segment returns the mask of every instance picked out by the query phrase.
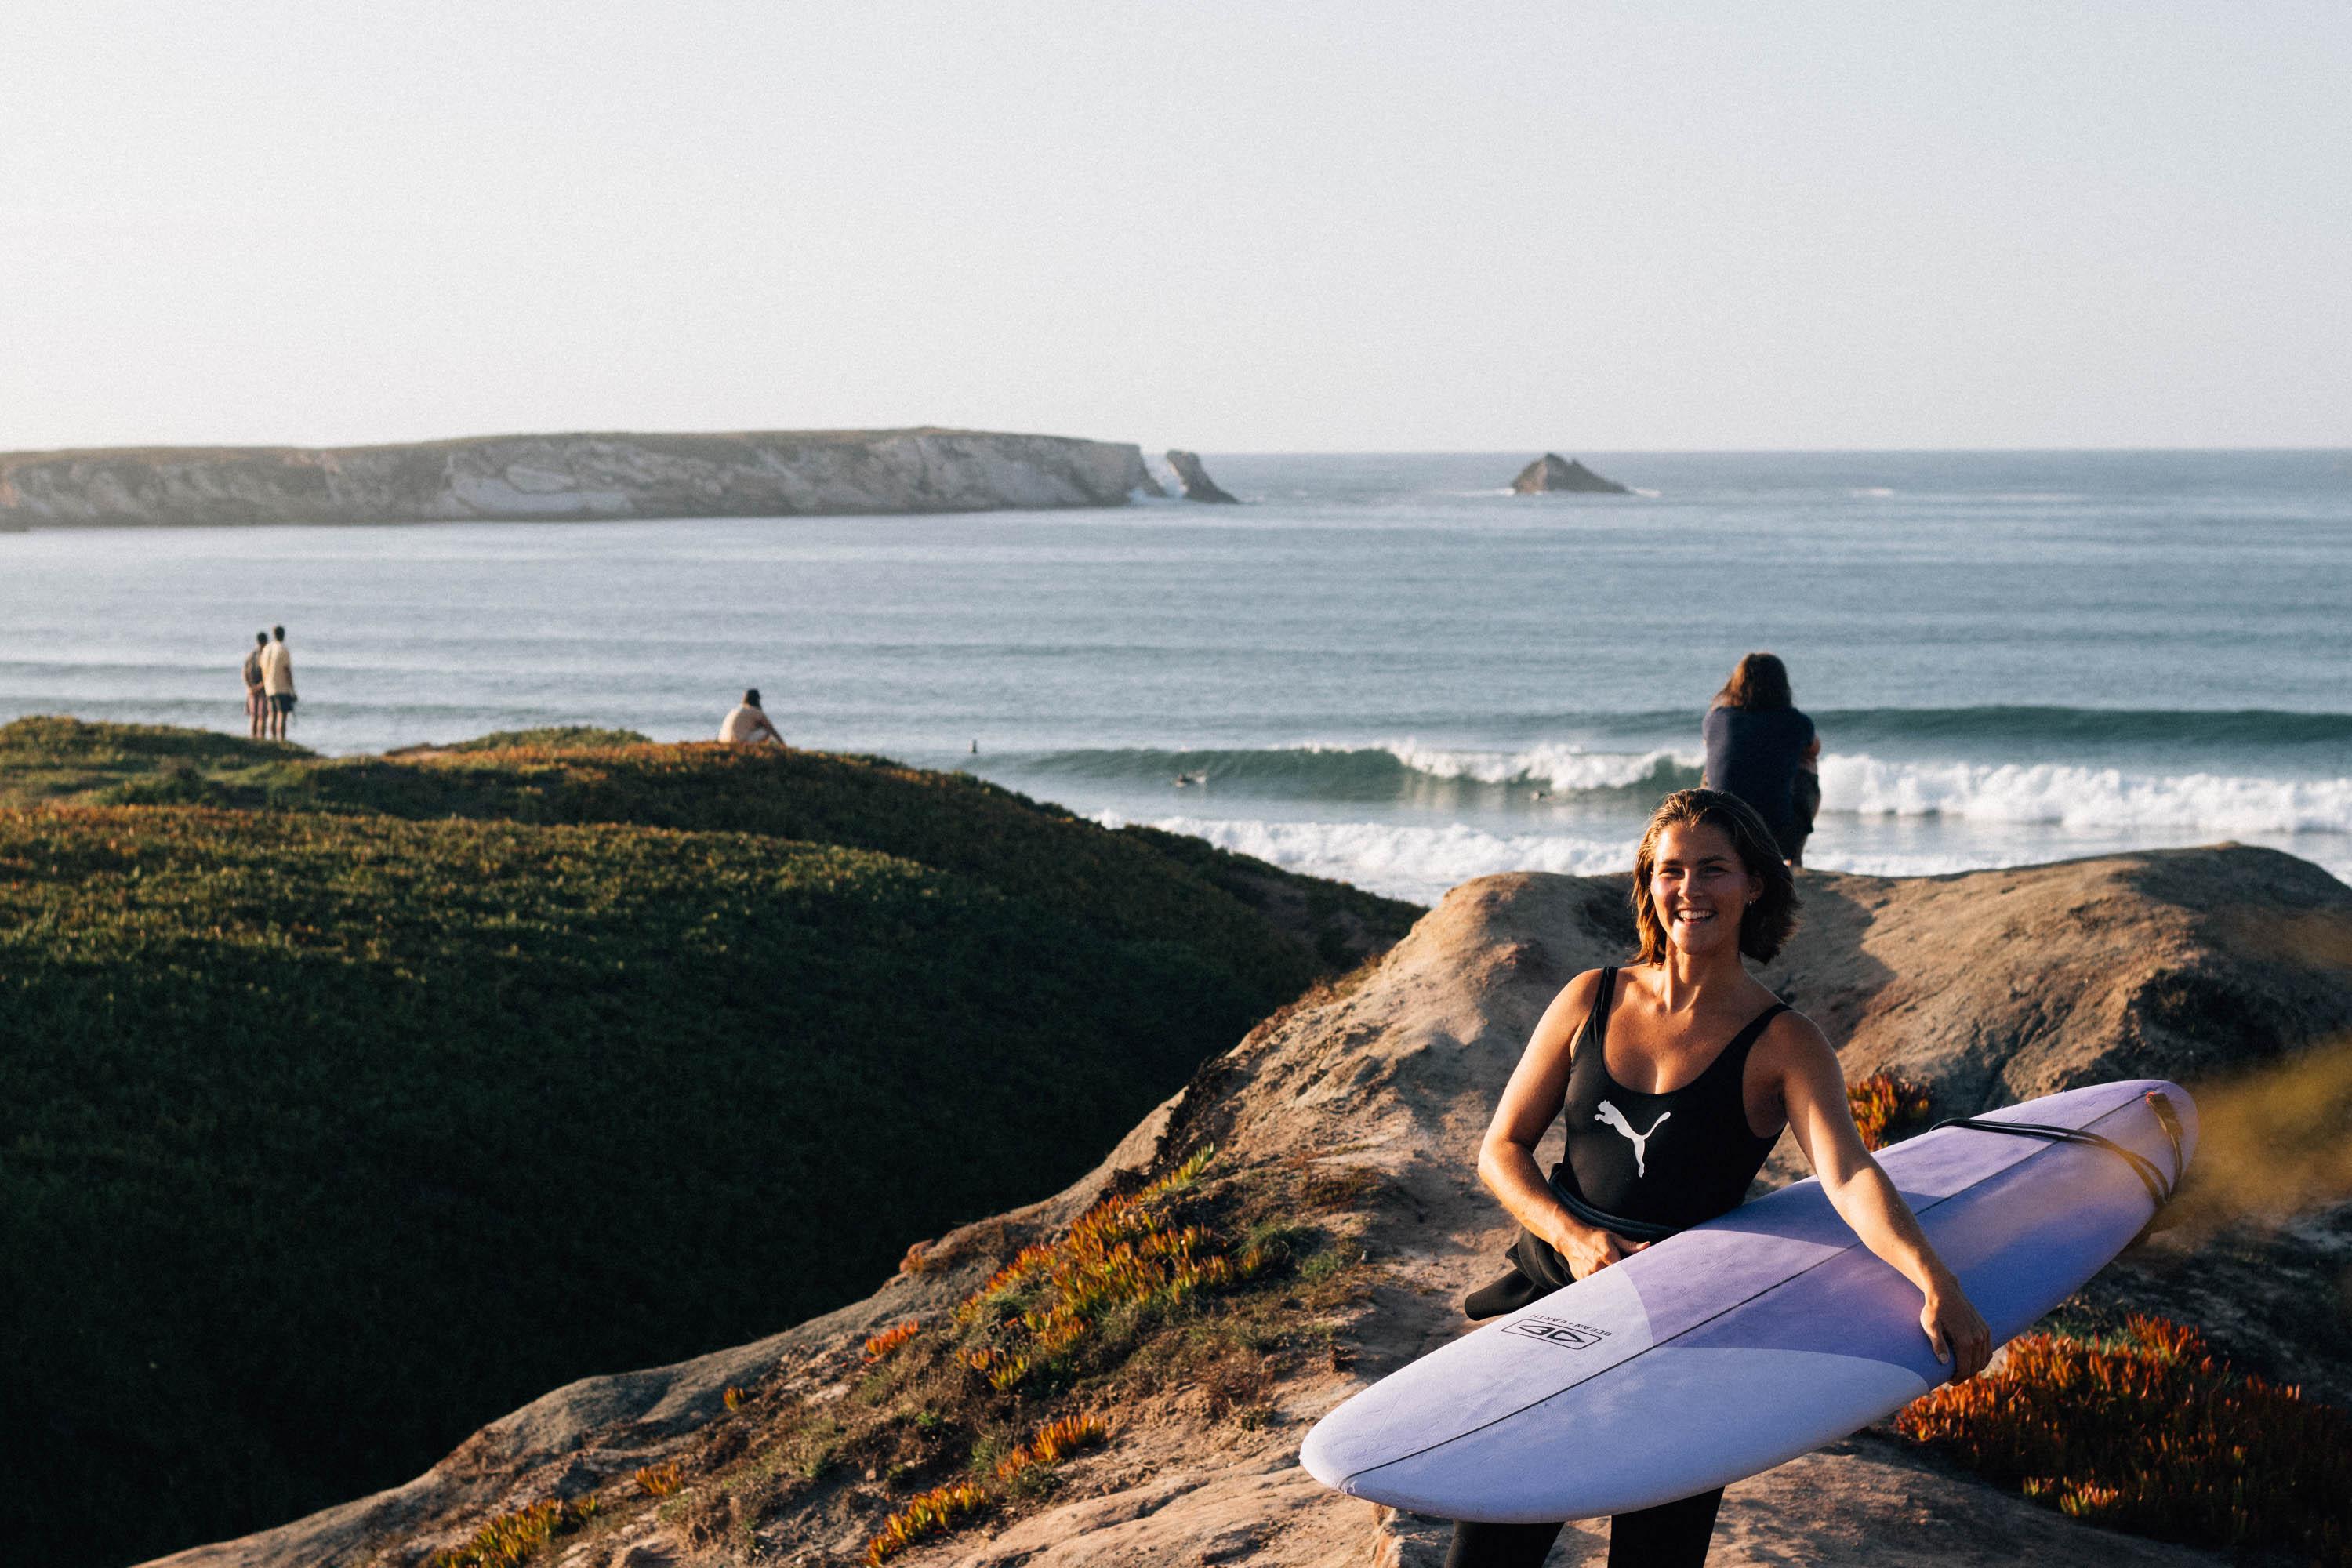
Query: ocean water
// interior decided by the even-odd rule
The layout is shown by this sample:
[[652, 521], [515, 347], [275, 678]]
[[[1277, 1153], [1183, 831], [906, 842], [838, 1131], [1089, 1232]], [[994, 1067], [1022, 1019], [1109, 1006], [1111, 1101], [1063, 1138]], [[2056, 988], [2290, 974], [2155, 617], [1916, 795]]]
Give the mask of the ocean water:
[[254, 628], [288, 624], [302, 699], [294, 738], [329, 752], [376, 749], [560, 721], [625, 726], [664, 739], [708, 736], [741, 687], [757, 684], [790, 741], [971, 771], [1104, 821], [1157, 823], [1291, 866], [1423, 900], [1488, 870], [1622, 868], [1657, 795], [1696, 782], [1700, 713], [1742, 652], [1778, 651], [1824, 739], [1824, 809], [1807, 859], [1822, 867], [1916, 874], [2224, 838], [2271, 845], [2352, 875], [2352, 453], [1580, 454], [1637, 496], [1515, 498], [1502, 489], [1528, 455], [1223, 456], [1209, 468], [1250, 504], [939, 517], [133, 531], [42, 531], [0, 536], [0, 717], [45, 712], [242, 730], [237, 666]]

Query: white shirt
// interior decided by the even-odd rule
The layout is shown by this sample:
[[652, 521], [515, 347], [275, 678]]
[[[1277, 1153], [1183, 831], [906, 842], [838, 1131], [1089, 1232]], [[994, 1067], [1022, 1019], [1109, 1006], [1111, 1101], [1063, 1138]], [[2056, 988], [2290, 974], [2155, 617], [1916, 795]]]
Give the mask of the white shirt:
[[289, 649], [282, 641], [273, 640], [262, 650], [261, 664], [264, 690], [270, 695], [292, 695], [295, 691]]

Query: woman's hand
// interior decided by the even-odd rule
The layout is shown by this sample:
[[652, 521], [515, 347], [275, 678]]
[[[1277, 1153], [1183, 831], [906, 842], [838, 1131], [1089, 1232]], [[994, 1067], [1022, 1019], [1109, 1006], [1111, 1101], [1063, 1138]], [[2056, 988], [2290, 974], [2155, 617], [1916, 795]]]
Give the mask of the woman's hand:
[[1633, 1242], [1612, 1232], [1586, 1226], [1563, 1214], [1552, 1235], [1547, 1237], [1567, 1264], [1573, 1278], [1580, 1279], [1645, 1247], [1650, 1244]]
[[1950, 1383], [1962, 1383], [1981, 1372], [1990, 1358], [1991, 1347], [1989, 1327], [1959, 1288], [1957, 1280], [1946, 1276], [1926, 1292], [1919, 1320], [1938, 1361], [1951, 1366]]

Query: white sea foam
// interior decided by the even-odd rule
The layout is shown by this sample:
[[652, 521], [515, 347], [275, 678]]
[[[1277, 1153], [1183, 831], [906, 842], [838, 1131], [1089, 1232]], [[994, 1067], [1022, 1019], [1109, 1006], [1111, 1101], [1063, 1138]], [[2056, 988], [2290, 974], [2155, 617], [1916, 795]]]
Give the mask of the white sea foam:
[[[2145, 830], [2231, 834], [2352, 833], [2352, 777], [2294, 779], [2209, 773], [2146, 773], [2060, 763], [2014, 763], [1885, 761], [1865, 753], [1831, 754], [1821, 763], [1824, 811], [1897, 817], [1941, 816], [1991, 824], [2053, 825], [2084, 831], [2126, 833]], [[1588, 751], [1567, 742], [1509, 751], [1445, 748], [1404, 739], [1382, 747], [1408, 769], [1436, 778], [1545, 788], [1555, 794], [1626, 789], [1655, 781], [1662, 770], [1696, 771], [1704, 762], [1699, 753], [1661, 749], [1636, 752]]]
[[1698, 754], [1659, 750], [1638, 752], [1590, 752], [1570, 743], [1549, 743], [1520, 751], [1463, 750], [1424, 745], [1412, 738], [1385, 744], [1384, 748], [1406, 767], [1439, 779], [1465, 779], [1493, 784], [1523, 783], [1561, 792], [1625, 788], [1650, 779], [1661, 766], [1696, 768], [1703, 760]]
[[[1303, 873], [1344, 880], [1374, 891], [1423, 903], [1434, 903], [1448, 889], [1473, 877], [1505, 871], [1531, 870], [1587, 874], [1624, 869], [1633, 863], [1633, 839], [1613, 842], [1543, 835], [1496, 835], [1458, 823], [1438, 827], [1377, 824], [1211, 819], [1174, 816], [1151, 821], [1147, 826], [1202, 837], [1217, 846]], [[1129, 819], [1115, 812], [1103, 812], [1093, 818], [1106, 826], [1124, 826]]]
[[2352, 778], [2292, 780], [2208, 774], [2158, 775], [2056, 763], [2001, 764], [1891, 763], [1856, 754], [1825, 756], [1822, 764], [1823, 810], [1867, 816], [1956, 817], [1984, 823], [2054, 825], [2079, 831], [2238, 834], [2352, 833]]
[[[1639, 831], [1570, 833], [1496, 833], [1459, 823], [1442, 826], [1212, 818], [1175, 816], [1150, 819], [1148, 826], [1202, 837], [1217, 846], [1303, 873], [1342, 880], [1381, 893], [1430, 905], [1464, 879], [1494, 873], [1526, 870], [1587, 875], [1626, 871], [1631, 866]], [[1927, 876], [2045, 862], [2064, 855], [2129, 848], [2132, 834], [2105, 831], [2071, 844], [2053, 844], [2041, 819], [2032, 819], [2017, 834], [1970, 835], [1967, 841], [1920, 848], [1888, 840], [1883, 830], [1844, 831], [1827, 822], [1808, 847], [1807, 865], [1814, 869], [1893, 877]], [[2308, 858], [2338, 877], [2352, 879], [2352, 852], [2330, 853], [2327, 846], [2347, 844], [2340, 837], [2320, 840], [2246, 830], [2243, 835]], [[2216, 834], [2207, 831], [2150, 833], [2149, 843], [2210, 841]], [[1130, 818], [1107, 810], [1091, 818], [1106, 826], [1123, 826]]]

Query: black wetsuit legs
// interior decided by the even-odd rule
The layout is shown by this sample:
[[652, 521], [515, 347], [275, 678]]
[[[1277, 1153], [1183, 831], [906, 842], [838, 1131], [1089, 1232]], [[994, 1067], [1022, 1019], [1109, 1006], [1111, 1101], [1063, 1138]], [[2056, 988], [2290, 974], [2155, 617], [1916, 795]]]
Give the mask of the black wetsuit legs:
[[[1723, 1490], [1718, 1489], [1643, 1510], [1616, 1516], [1612, 1520], [1608, 1568], [1698, 1568], [1706, 1561]], [[1498, 1524], [1459, 1521], [1446, 1562], [1446, 1568], [1540, 1568], [1565, 1525], [1561, 1523]]]
[[1540, 1568], [1564, 1526], [1564, 1522], [1535, 1523], [1486, 1523], [1457, 1521], [1444, 1568]]
[[1609, 1568], [1697, 1568], [1706, 1558], [1723, 1489], [1717, 1489], [1646, 1510], [1613, 1517], [1612, 1524]]

